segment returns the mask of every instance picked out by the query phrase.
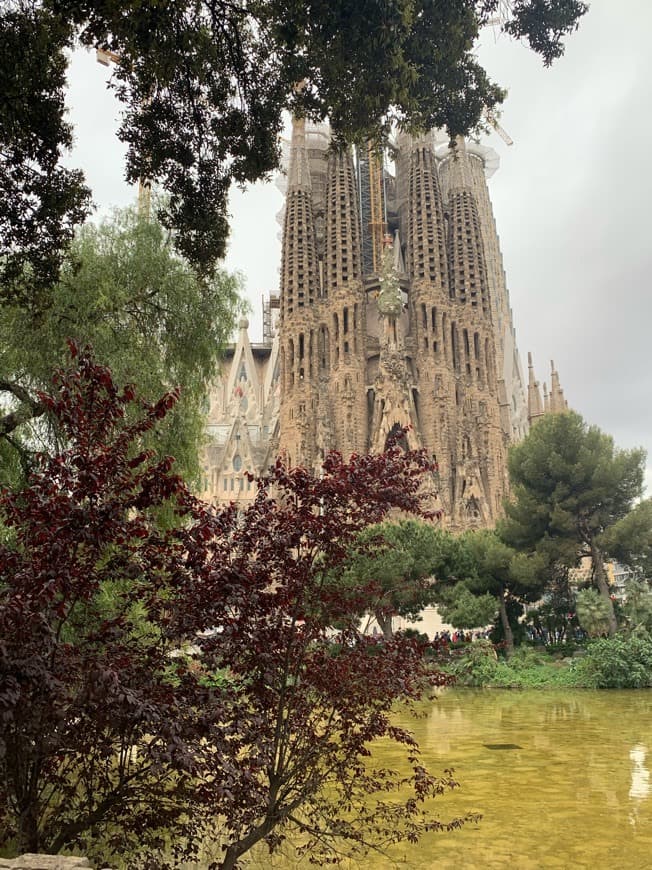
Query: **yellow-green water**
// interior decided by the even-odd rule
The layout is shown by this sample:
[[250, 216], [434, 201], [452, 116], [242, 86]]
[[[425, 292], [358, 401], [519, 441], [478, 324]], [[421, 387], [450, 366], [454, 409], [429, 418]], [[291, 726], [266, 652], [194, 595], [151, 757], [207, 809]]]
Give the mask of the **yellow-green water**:
[[[398, 846], [388, 858], [377, 856], [348, 866], [382, 868], [513, 868], [531, 870], [542, 868], [590, 868], [596, 870], [652, 868], [652, 691], [525, 692], [456, 690], [445, 692], [420, 720], [403, 716], [401, 723], [411, 728], [420, 743], [424, 760], [434, 773], [453, 766], [461, 788], [434, 801], [441, 820], [469, 811], [483, 813], [482, 821], [456, 832], [429, 835], [416, 846]], [[310, 866], [287, 857], [266, 858], [264, 866], [282, 868]], [[376, 760], [387, 767], [399, 765], [386, 744], [373, 752]], [[489, 749], [486, 744], [518, 744], [519, 749]]]

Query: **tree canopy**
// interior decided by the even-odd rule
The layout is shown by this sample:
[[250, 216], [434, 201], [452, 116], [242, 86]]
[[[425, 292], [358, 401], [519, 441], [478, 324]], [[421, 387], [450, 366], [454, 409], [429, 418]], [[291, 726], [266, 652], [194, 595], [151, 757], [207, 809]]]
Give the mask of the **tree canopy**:
[[540, 559], [529, 558], [507, 546], [494, 531], [481, 530], [464, 533], [460, 544], [468, 553], [469, 571], [453, 583], [437, 585], [436, 591], [441, 613], [444, 619], [461, 628], [474, 628], [492, 623], [498, 614], [508, 656], [513, 652], [514, 642], [512, 621], [514, 611], [518, 616], [522, 611], [521, 603], [536, 601], [541, 595], [545, 583]]
[[605, 558], [618, 553], [618, 541], [624, 546], [636, 521], [649, 519], [649, 509], [641, 507], [633, 511], [635, 503], [642, 495], [645, 451], [641, 449], [623, 450], [616, 448], [612, 438], [595, 426], [588, 426], [578, 414], [572, 412], [546, 416], [536, 423], [526, 438], [511, 449], [508, 462], [513, 497], [506, 505], [506, 518], [499, 528], [503, 539], [521, 551], [536, 550], [550, 562], [556, 561], [573, 567], [583, 555], [592, 558], [593, 580], [608, 610], [610, 634], [616, 632], [617, 624], [604, 567]]
[[0, 438], [8, 464], [13, 453], [27, 463], [34, 450], [56, 449], [56, 437], [43, 414], [45, 408], [36, 398], [36, 391], [48, 389], [51, 372], [68, 359], [67, 339], [92, 346], [121, 382], [137, 383], [142, 398], [154, 402], [167, 388], [180, 387], [180, 399], [150, 437], [162, 453], [176, 456], [178, 470], [196, 478], [198, 471], [198, 450], [203, 434], [205, 405], [209, 384], [216, 372], [221, 351], [232, 330], [240, 304], [238, 278], [218, 270], [200, 280], [186, 262], [176, 254], [163, 228], [157, 222], [139, 219], [133, 210], [120, 211], [98, 226], [89, 223], [79, 231], [65, 259], [59, 281], [53, 286], [47, 310], [37, 313], [7, 300], [0, 308], [0, 393], [14, 400], [0, 414]]
[[[0, 108], [0, 271], [2, 293], [27, 298], [51, 284], [61, 263], [62, 247], [91, 206], [81, 173], [62, 168], [61, 157], [70, 148], [72, 132], [65, 118], [66, 72], [69, 51], [77, 45], [109, 49], [118, 58], [111, 84], [123, 111], [119, 137], [127, 146], [126, 176], [131, 182], [141, 177], [160, 183], [170, 196], [159, 217], [166, 226], [174, 228], [178, 247], [199, 270], [209, 269], [224, 253], [228, 227], [227, 198], [230, 185], [263, 178], [278, 165], [283, 110], [299, 111], [317, 119], [329, 118], [337, 134], [347, 140], [376, 137], [392, 122], [424, 128], [447, 127], [453, 137], [479, 125], [484, 106], [492, 110], [501, 103], [506, 93], [490, 79], [472, 49], [480, 28], [496, 17], [500, 0], [459, 0], [453, 3], [430, 0], [380, 0], [304, 3], [297, 0], [168, 0], [144, 3], [139, 0], [12, 0], [4, 3], [0, 20], [0, 62], [5, 99]], [[528, 42], [547, 65], [563, 53], [563, 38], [575, 29], [587, 6], [579, 0], [513, 0], [510, 17], [500, 25], [505, 33]]]
[[449, 533], [430, 524], [411, 519], [395, 522], [387, 522], [364, 529], [357, 538], [343, 570], [338, 575], [337, 582], [354, 590], [360, 614], [372, 613], [386, 638], [392, 637], [392, 617], [397, 616], [418, 621], [420, 612], [434, 600], [434, 587], [437, 582], [445, 581], [464, 568], [460, 564], [460, 550], [457, 539]]

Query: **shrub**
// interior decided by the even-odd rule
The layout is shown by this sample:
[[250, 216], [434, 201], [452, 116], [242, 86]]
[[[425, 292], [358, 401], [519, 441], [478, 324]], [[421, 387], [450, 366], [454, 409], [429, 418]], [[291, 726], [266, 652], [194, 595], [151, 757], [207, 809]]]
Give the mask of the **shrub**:
[[652, 638], [649, 634], [620, 635], [596, 640], [589, 644], [586, 655], [578, 664], [578, 673], [581, 677], [584, 685], [596, 688], [643, 688], [652, 686]]
[[476, 642], [468, 648], [467, 654], [458, 658], [446, 669], [455, 679], [459, 685], [471, 687], [512, 688], [518, 689], [564, 687], [570, 687], [582, 685], [574, 662], [569, 665], [555, 662], [546, 654], [525, 646], [519, 647], [508, 661], [497, 657], [490, 643]]
[[498, 664], [496, 653], [491, 642], [484, 640], [479, 640], [465, 647], [463, 655], [458, 654], [446, 669], [460, 685], [476, 687], [492, 684]]

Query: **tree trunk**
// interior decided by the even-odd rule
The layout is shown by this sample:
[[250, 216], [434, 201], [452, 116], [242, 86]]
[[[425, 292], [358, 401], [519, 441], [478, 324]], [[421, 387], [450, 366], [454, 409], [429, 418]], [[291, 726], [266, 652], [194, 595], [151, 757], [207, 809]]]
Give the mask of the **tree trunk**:
[[501, 590], [499, 597], [499, 611], [505, 639], [505, 651], [507, 659], [514, 653], [514, 641], [512, 629], [509, 620], [506, 607], [505, 595], [504, 590]]
[[376, 611], [374, 615], [379, 626], [383, 634], [384, 640], [391, 640], [393, 636], [392, 621], [392, 615], [381, 611]]
[[273, 830], [277, 823], [268, 816], [263, 823], [256, 828], [252, 829], [244, 838], [232, 844], [226, 849], [222, 863], [219, 866], [220, 870], [234, 870], [237, 868], [239, 859]]
[[610, 636], [614, 636], [618, 630], [618, 625], [613, 603], [611, 597], [604, 566], [604, 559], [602, 553], [592, 539], [591, 541], [591, 554], [593, 565], [593, 576], [599, 592], [607, 607], [608, 621], [608, 631]]
[[20, 813], [18, 820], [18, 850], [19, 854], [26, 853], [39, 853], [39, 841], [38, 826], [34, 806], [31, 804]]

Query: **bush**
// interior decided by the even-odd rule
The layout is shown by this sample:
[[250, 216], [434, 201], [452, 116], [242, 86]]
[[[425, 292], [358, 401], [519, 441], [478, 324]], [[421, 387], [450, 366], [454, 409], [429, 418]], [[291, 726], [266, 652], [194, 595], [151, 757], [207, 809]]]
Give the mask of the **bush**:
[[479, 640], [464, 648], [464, 654], [457, 654], [452, 662], [446, 669], [460, 685], [478, 687], [492, 684], [498, 664], [496, 653], [492, 644], [485, 640]]
[[533, 688], [571, 687], [581, 685], [574, 663], [569, 665], [555, 662], [546, 654], [525, 646], [519, 647], [508, 661], [497, 657], [490, 643], [476, 642], [469, 647], [466, 654], [458, 658], [446, 669], [455, 679], [459, 685], [471, 687], [510, 688], [526, 689]]
[[584, 685], [596, 688], [644, 688], [652, 686], [652, 637], [648, 634], [637, 635], [633, 634], [628, 636], [622, 635], [595, 640], [588, 645], [586, 655], [578, 664], [578, 672]]

